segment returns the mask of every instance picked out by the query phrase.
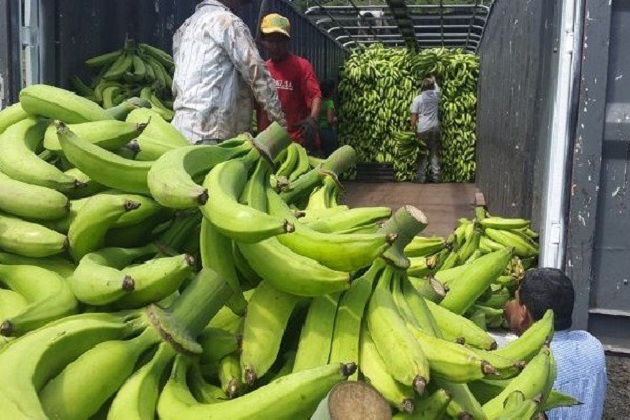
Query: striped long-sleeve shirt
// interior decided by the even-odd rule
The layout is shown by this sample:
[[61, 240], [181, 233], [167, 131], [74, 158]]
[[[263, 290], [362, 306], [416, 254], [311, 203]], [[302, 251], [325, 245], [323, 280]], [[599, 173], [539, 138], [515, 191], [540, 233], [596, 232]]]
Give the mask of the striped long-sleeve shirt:
[[[553, 409], [547, 412], [548, 418], [552, 420], [598, 420], [602, 418], [603, 408], [607, 387], [607, 377], [605, 356], [603, 348], [600, 342], [588, 332], [579, 330], [573, 331], [561, 330], [555, 332], [550, 345], [557, 367], [557, 375], [553, 389], [573, 397], [580, 401], [582, 405], [571, 407]], [[490, 335], [496, 340], [499, 348], [518, 338], [513, 334], [500, 334], [494, 333]]]
[[557, 375], [553, 389], [569, 395], [581, 401], [582, 405], [573, 407], [553, 409], [547, 413], [549, 420], [575, 420], [580, 419], [597, 420], [602, 418], [603, 407], [607, 388], [607, 378], [605, 357], [602, 345], [599, 341], [586, 331], [564, 331], [555, 331], [551, 344], [551, 348], [557, 364]]
[[172, 124], [177, 128], [193, 143], [200, 140], [229, 139], [243, 132], [250, 131], [253, 112], [252, 95], [273, 121], [286, 125], [274, 83], [257, 49], [250, 32], [244, 22], [217, 0], [205, 0], [198, 5], [195, 13], [182, 24], [175, 34], [173, 40], [174, 61], [176, 65], [173, 86], [175, 115]]

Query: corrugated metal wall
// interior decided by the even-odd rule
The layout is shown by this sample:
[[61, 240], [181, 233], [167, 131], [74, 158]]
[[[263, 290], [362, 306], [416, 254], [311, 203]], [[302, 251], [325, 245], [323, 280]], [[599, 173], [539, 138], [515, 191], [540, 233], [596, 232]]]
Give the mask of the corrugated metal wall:
[[480, 59], [480, 71], [477, 119], [477, 185], [484, 194], [491, 212], [504, 215], [532, 218], [537, 225], [540, 205], [545, 158], [542, 153], [546, 150], [545, 142], [551, 103], [548, 96], [552, 89], [550, 77], [553, 73], [552, 63], [555, 53], [558, 12], [558, 2], [554, 0], [533, 0], [528, 2], [496, 1], [487, 24], [479, 51]]
[[[74, 74], [85, 75], [84, 60], [93, 56], [120, 48], [127, 37], [161, 47], [170, 53], [172, 42], [172, 35], [185, 19], [193, 13], [198, 0], [136, 0], [132, 1], [112, 0], [47, 0], [41, 2], [42, 23], [46, 34], [45, 40], [44, 80], [49, 83], [65, 86], [70, 75]], [[341, 47], [283, 0], [270, 0], [267, 12], [278, 12], [288, 17], [292, 23], [293, 38], [292, 45], [294, 52], [310, 60], [319, 78], [337, 78], [339, 66], [344, 62], [345, 54]], [[255, 35], [258, 20], [259, 2], [243, 10], [242, 17]]]

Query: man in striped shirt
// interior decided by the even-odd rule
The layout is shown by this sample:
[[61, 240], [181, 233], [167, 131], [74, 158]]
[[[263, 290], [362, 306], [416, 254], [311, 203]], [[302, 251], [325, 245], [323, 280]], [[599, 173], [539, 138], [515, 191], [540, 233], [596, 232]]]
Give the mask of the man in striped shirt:
[[571, 396], [582, 402], [580, 406], [553, 409], [547, 413], [549, 419], [554, 420], [594, 420], [601, 419], [607, 385], [607, 377], [604, 350], [601, 343], [586, 331], [570, 331], [575, 294], [571, 280], [561, 271], [554, 268], [538, 268], [527, 271], [514, 299], [505, 305], [505, 314], [512, 331], [519, 335], [526, 331], [534, 322], [542, 318], [548, 308], [554, 311], [554, 324], [555, 332], [550, 346], [557, 365], [557, 375], [553, 389]]
[[193, 143], [215, 144], [252, 129], [253, 106], [252, 95], [269, 119], [287, 126], [277, 93], [275, 83], [259, 53], [249, 30], [242, 20], [234, 14], [248, 0], [204, 0], [198, 5], [194, 14], [184, 22], [174, 35], [173, 44], [175, 71], [173, 86], [175, 115], [172, 124], [177, 128]]

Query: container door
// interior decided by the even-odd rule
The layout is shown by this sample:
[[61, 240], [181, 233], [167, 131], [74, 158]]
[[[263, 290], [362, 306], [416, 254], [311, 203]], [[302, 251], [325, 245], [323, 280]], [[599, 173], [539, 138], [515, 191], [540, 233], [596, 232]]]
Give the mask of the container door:
[[593, 278], [589, 327], [592, 332], [600, 337], [613, 349], [630, 353], [630, 246], [630, 53], [630, 2], [613, 1], [610, 30], [609, 59], [606, 96], [606, 107], [602, 145], [601, 168], [595, 237], [593, 247]]
[[4, 108], [15, 101], [21, 85], [20, 64], [20, 7], [19, 2], [8, 0], [0, 0], [0, 109]]

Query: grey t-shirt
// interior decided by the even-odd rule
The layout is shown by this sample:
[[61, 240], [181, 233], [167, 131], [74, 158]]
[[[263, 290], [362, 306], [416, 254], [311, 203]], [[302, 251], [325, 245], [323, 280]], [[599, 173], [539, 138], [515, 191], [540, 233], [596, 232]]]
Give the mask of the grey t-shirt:
[[427, 90], [414, 98], [411, 107], [411, 113], [414, 113], [418, 115], [417, 132], [420, 133], [431, 130], [435, 130], [439, 128], [438, 112], [439, 110], [439, 98], [438, 91], [434, 90]]

